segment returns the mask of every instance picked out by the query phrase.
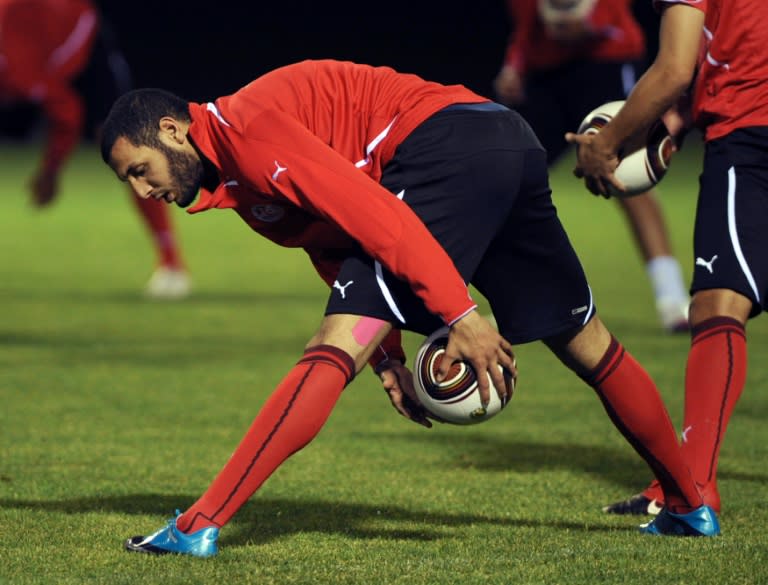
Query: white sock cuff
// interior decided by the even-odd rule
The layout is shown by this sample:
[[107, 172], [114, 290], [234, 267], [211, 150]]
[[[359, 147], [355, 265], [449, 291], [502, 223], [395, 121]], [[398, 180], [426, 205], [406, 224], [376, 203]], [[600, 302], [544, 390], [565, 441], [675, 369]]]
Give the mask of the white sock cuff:
[[649, 261], [646, 265], [646, 270], [653, 287], [655, 298], [660, 299], [678, 300], [682, 301], [688, 299], [688, 292], [683, 282], [682, 271], [678, 260], [672, 256], [658, 256]]

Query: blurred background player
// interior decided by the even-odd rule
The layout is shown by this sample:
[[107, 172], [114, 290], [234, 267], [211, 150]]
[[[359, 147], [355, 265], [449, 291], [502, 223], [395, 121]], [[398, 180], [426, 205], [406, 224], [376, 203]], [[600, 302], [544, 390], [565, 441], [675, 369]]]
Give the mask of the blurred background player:
[[[587, 113], [604, 102], [624, 99], [633, 86], [645, 56], [645, 36], [631, 9], [631, 0], [507, 0], [512, 30], [503, 65], [494, 82], [498, 100], [517, 109], [531, 125], [547, 151], [549, 164], [555, 164], [570, 146], [564, 139], [565, 132], [575, 130]], [[633, 197], [618, 199], [644, 262], [654, 293], [657, 312], [664, 330], [675, 332], [686, 331], [689, 300], [678, 261], [673, 255], [661, 207], [650, 191]]]
[[[58, 195], [62, 167], [87, 133], [95, 133], [115, 98], [130, 88], [130, 73], [126, 63], [110, 38], [100, 14], [89, 0], [0, 0], [0, 133], [9, 136], [27, 135], [42, 116], [46, 129], [46, 140], [39, 167], [30, 181], [31, 201], [39, 208], [49, 206]], [[146, 200], [130, 195], [149, 231], [158, 257], [157, 266], [143, 292], [150, 298], [175, 299], [187, 296], [190, 290], [190, 281], [182, 260], [167, 207], [155, 200]]]
[[[567, 139], [580, 145], [576, 174], [585, 178], [592, 192], [605, 193], [606, 184], [615, 182], [616, 154], [629, 136], [663, 117], [673, 133], [690, 119], [704, 132], [705, 150], [694, 224], [694, 264], [691, 311], [691, 344], [686, 363], [682, 450], [706, 504], [719, 511], [721, 502], [717, 481], [719, 454], [732, 413], [742, 393], [746, 381], [747, 359], [746, 321], [765, 310], [765, 298], [768, 293], [768, 257], [765, 253], [765, 235], [768, 231], [768, 85], [764, 82], [768, 76], [768, 3], [751, 0], [656, 0], [655, 4], [662, 13], [657, 57], [630, 94], [625, 107], [595, 138], [570, 134]], [[603, 508], [608, 513], [656, 513], [665, 502], [655, 482], [640, 494]], [[686, 93], [694, 81], [692, 107]]]

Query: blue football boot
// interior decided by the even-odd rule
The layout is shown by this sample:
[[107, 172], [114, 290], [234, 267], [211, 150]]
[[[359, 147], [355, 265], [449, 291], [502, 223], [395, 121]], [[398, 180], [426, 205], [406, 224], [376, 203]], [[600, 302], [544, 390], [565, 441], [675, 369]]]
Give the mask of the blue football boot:
[[179, 554], [185, 554], [200, 557], [214, 556], [218, 551], [217, 543], [219, 529], [215, 527], [207, 527], [190, 534], [186, 534], [178, 530], [176, 526], [176, 520], [181, 513], [177, 510], [176, 517], [169, 520], [166, 526], [149, 536], [135, 536], [125, 541], [125, 550], [133, 552], [139, 552], [159, 555], [172, 553]]
[[642, 533], [654, 535], [691, 536], [716, 536], [720, 534], [719, 524], [715, 511], [709, 506], [703, 505], [688, 513], [684, 514], [677, 514], [670, 512], [665, 508], [650, 522], [639, 527]]

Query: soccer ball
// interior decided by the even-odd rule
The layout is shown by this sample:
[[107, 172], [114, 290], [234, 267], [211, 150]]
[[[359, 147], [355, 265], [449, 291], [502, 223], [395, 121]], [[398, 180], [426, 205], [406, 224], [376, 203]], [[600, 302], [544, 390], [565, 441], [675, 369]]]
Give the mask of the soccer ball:
[[[666, 173], [673, 153], [673, 140], [663, 122], [659, 120], [645, 133], [631, 138], [619, 154], [620, 162], [614, 173], [617, 179], [625, 185], [627, 191], [621, 192], [609, 185], [608, 188], [611, 195], [620, 196], [629, 196], [646, 192], [660, 181]], [[622, 108], [626, 101], [620, 100], [606, 103], [591, 111], [584, 119], [578, 129], [579, 134], [590, 134], [599, 132]]]
[[[414, 360], [413, 377], [415, 391], [420, 402], [435, 417], [445, 422], [460, 425], [469, 425], [486, 421], [500, 412], [506, 406], [507, 400], [503, 401], [499, 398], [493, 383], [488, 374], [490, 385], [490, 403], [485, 407], [481, 404], [476, 372], [469, 363], [461, 361], [454, 363], [445, 380], [441, 383], [436, 382], [435, 377], [444, 354], [448, 339], [448, 327], [443, 327], [427, 337], [418, 350]], [[514, 391], [514, 379], [505, 372], [505, 377], [509, 390]]]
[[557, 24], [565, 20], [580, 20], [586, 17], [592, 10], [598, 0], [538, 0], [539, 13], [543, 21], [548, 24]]

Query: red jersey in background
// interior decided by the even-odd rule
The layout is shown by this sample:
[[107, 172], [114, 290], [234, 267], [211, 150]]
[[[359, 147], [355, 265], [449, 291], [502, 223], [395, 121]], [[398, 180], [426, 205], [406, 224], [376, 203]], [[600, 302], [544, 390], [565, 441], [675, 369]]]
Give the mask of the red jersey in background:
[[587, 19], [594, 32], [594, 37], [587, 41], [576, 43], [564, 43], [549, 37], [539, 13], [538, 0], [507, 0], [509, 14], [512, 18], [513, 31], [505, 56], [505, 63], [513, 66], [521, 74], [533, 71], [553, 69], [569, 62], [584, 59], [594, 61], [629, 61], [643, 58], [645, 51], [645, 41], [643, 33], [631, 10], [632, 0], [598, 0]]
[[80, 141], [84, 122], [84, 106], [80, 97], [70, 84], [87, 64], [98, 24], [96, 11], [88, 0], [0, 0], [0, 103], [28, 102], [37, 103], [43, 108], [48, 124], [48, 141], [44, 156], [44, 168], [56, 170]]
[[768, 2], [761, 0], [656, 0], [656, 7], [662, 7], [666, 4], [685, 4], [705, 13], [705, 27], [703, 33], [703, 43], [694, 94], [693, 109], [694, 122], [704, 130], [706, 140], [712, 140], [723, 136], [739, 128], [754, 126], [768, 126], [768, 27]]

